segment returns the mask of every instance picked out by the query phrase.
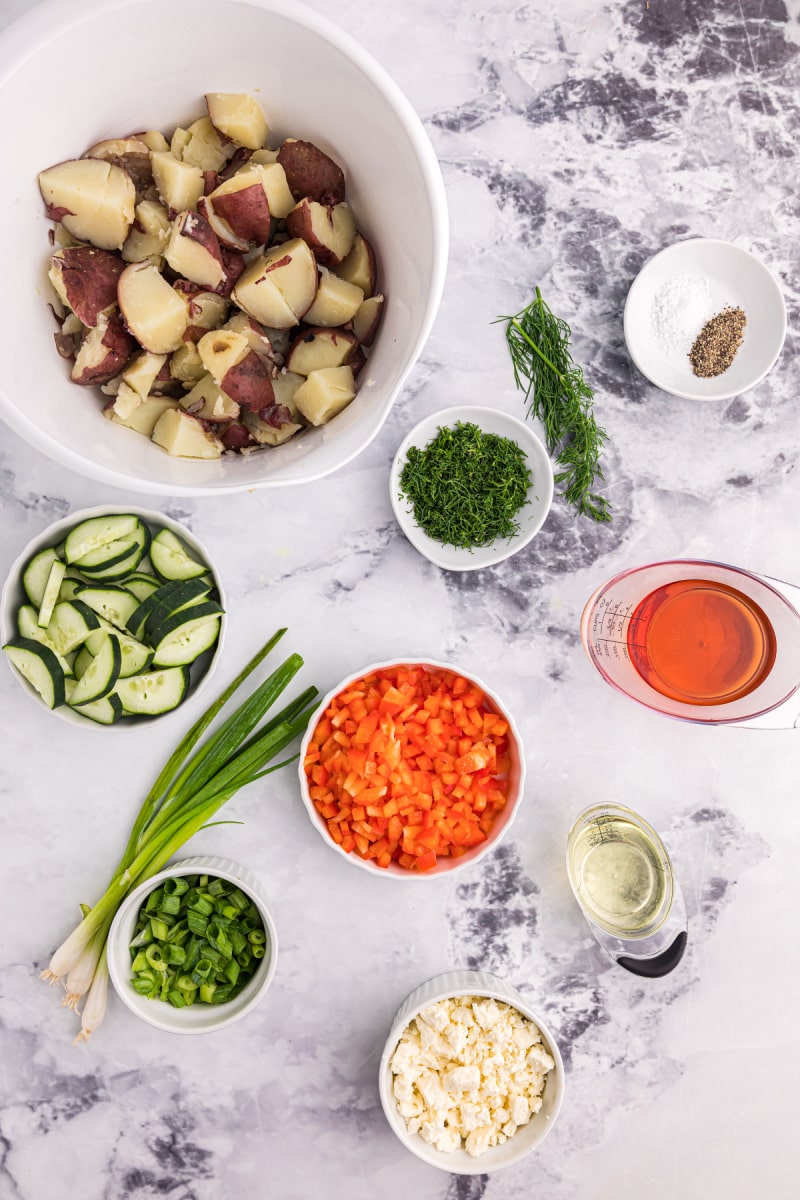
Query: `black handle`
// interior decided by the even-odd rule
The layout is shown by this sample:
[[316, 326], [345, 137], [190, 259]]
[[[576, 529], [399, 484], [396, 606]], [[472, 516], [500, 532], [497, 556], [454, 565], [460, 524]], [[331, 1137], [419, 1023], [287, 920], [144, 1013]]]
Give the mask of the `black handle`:
[[684, 955], [687, 939], [687, 933], [684, 929], [664, 952], [652, 958], [644, 959], [638, 959], [625, 956], [616, 958], [617, 963], [635, 975], [652, 978], [661, 977], [671, 972], [679, 963]]

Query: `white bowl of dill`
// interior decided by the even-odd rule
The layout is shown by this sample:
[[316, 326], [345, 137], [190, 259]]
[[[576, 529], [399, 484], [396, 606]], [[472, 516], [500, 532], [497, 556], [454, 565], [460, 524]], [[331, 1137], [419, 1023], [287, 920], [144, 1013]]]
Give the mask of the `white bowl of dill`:
[[494, 565], [521, 551], [541, 529], [551, 507], [554, 485], [552, 464], [544, 446], [534, 432], [520, 420], [501, 411], [483, 407], [458, 406], [443, 410], [424, 419], [408, 434], [397, 451], [390, 475], [390, 495], [394, 514], [402, 530], [415, 549], [440, 568], [453, 571], [477, 570]]

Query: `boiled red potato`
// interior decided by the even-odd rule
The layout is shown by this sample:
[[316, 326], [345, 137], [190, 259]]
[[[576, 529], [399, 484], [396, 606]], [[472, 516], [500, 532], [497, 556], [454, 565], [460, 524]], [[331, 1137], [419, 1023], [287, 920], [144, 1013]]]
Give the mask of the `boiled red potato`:
[[154, 354], [144, 350], [125, 368], [120, 381], [129, 387], [142, 398], [147, 396], [153, 388], [156, 380], [167, 360], [166, 354]]
[[306, 197], [296, 205], [286, 218], [286, 230], [294, 237], [302, 238], [310, 247], [317, 261], [327, 266], [337, 266], [345, 260], [352, 249], [356, 231], [355, 222], [349, 205], [343, 202], [335, 205], [323, 205]]
[[311, 142], [289, 138], [283, 142], [278, 152], [277, 161], [284, 169], [289, 187], [296, 201], [307, 197], [324, 205], [335, 205], [345, 200], [345, 185], [344, 174], [336, 162]]
[[220, 439], [214, 434], [207, 430], [200, 420], [179, 408], [169, 408], [158, 418], [151, 435], [153, 441], [174, 456], [203, 459], [216, 459], [220, 457], [224, 448]]
[[272, 248], [255, 260], [242, 276], [233, 291], [233, 299], [244, 311], [266, 326], [277, 328], [288, 328], [298, 323], [314, 301], [317, 289], [317, 266], [311, 250], [301, 239], [293, 239]]
[[266, 151], [257, 151], [237, 173], [237, 175], [253, 173], [260, 181], [266, 194], [271, 216], [279, 220], [286, 218], [295, 205], [295, 200], [289, 187], [285, 172], [282, 166], [275, 161], [262, 162], [261, 157]]
[[229, 368], [223, 377], [220, 385], [223, 391], [244, 410], [258, 412], [276, 403], [269, 365], [255, 352], [249, 349], [244, 357]]
[[352, 329], [361, 346], [370, 346], [374, 340], [383, 313], [384, 295], [377, 295], [364, 300], [353, 317]]
[[97, 143], [84, 152], [83, 158], [101, 159], [124, 169], [133, 180], [137, 195], [142, 198], [153, 185], [153, 175], [150, 154], [150, 147], [142, 140], [134, 136], [118, 139], [108, 139]]
[[119, 278], [118, 289], [119, 304], [125, 323], [142, 348], [156, 354], [167, 354], [179, 348], [188, 322], [188, 311], [186, 303], [160, 274], [156, 267], [148, 263], [133, 263], [126, 267]]
[[76, 355], [71, 374], [72, 381], [82, 385], [103, 384], [119, 374], [136, 349], [136, 343], [123, 325], [117, 310], [110, 313], [100, 313], [97, 322], [84, 339]]
[[114, 414], [120, 419], [128, 420], [139, 406], [143, 403], [144, 397], [128, 384], [121, 380], [118, 387], [117, 393], [110, 406], [109, 415]]
[[238, 451], [253, 444], [253, 440], [249, 432], [245, 426], [238, 421], [234, 421], [229, 424], [220, 435], [222, 443], [226, 450], [233, 451]]
[[83, 325], [91, 327], [96, 325], [99, 314], [116, 306], [118, 279], [124, 269], [124, 264], [116, 254], [89, 246], [76, 246], [57, 250], [50, 258], [49, 277], [57, 294], [64, 304], [75, 313]]
[[238, 309], [223, 326], [225, 330], [237, 333], [244, 337], [250, 349], [271, 363], [276, 362], [279, 366], [283, 361], [283, 357], [276, 361], [276, 343], [282, 344], [285, 339], [281, 330], [276, 338], [276, 331], [269, 331], [247, 314]]
[[196, 212], [185, 211], [178, 214], [172, 224], [172, 232], [163, 252], [166, 260], [173, 271], [192, 282], [212, 290], [220, 286], [225, 278], [225, 269], [218, 239], [205, 217]]
[[230, 307], [228, 299], [214, 292], [201, 291], [188, 298], [189, 319], [190, 325], [208, 329], [215, 328], [222, 324], [228, 314]]
[[179, 407], [177, 400], [166, 397], [150, 397], [143, 399], [136, 405], [119, 396], [104, 406], [103, 415], [115, 423], [123, 425], [145, 436], [151, 437], [156, 424], [165, 411]]
[[74, 359], [88, 330], [82, 323], [75, 314], [70, 312], [65, 317], [58, 332], [54, 334], [55, 343], [60, 356], [68, 360]]
[[167, 208], [156, 200], [144, 200], [136, 205], [133, 226], [122, 248], [122, 257], [127, 262], [132, 262], [149, 260], [154, 261], [154, 265], [160, 266], [162, 255], [172, 229]]
[[363, 294], [361, 289], [331, 273], [325, 268], [321, 268], [318, 288], [313, 303], [306, 311], [305, 318], [308, 324], [329, 327], [342, 326], [353, 318], [363, 303]]
[[191, 390], [179, 399], [181, 407], [197, 418], [214, 423], [219, 422], [227, 422], [239, 418], [240, 410], [238, 403], [219, 387], [209, 374], [204, 374]]
[[356, 233], [350, 252], [342, 262], [332, 268], [336, 275], [361, 289], [364, 295], [365, 299], [373, 296], [377, 283], [377, 267], [375, 253], [370, 243], [360, 233]]
[[207, 333], [196, 345], [200, 359], [214, 382], [233, 400], [244, 409], [257, 411], [274, 403], [274, 394], [271, 379], [270, 367], [262, 357], [250, 348], [246, 337], [231, 330], [220, 330]]
[[204, 194], [204, 177], [200, 168], [182, 161], [169, 152], [152, 152], [151, 159], [155, 186], [163, 203], [171, 213], [176, 213], [186, 210], [194, 210], [200, 197]]
[[326, 368], [312, 372], [294, 393], [294, 402], [302, 415], [313, 425], [317, 426], [325, 424], [346, 407], [355, 397], [356, 391], [353, 373], [348, 365], [338, 367]]
[[96, 247], [107, 250], [121, 249], [133, 222], [136, 196], [133, 180], [122, 168], [101, 159], [86, 158], [63, 162], [41, 172], [38, 177], [39, 186], [47, 207], [47, 216], [54, 220], [60, 221], [71, 235]]
[[197, 343], [197, 350], [205, 369], [217, 383], [221, 384], [222, 379], [231, 367], [245, 357], [249, 349], [247, 339], [243, 334], [224, 329], [207, 332]]
[[306, 376], [315, 370], [330, 367], [337, 367], [349, 362], [358, 343], [354, 334], [346, 330], [338, 328], [312, 327], [299, 334], [292, 344], [286, 359], [287, 370], [302, 376]]
[[233, 151], [230, 143], [223, 140], [209, 118], [205, 117], [194, 122], [186, 129], [176, 128], [170, 147], [171, 152], [183, 161], [199, 168], [204, 172], [210, 171], [219, 172], [226, 164]]
[[277, 446], [287, 441], [303, 428], [304, 420], [292, 397], [302, 382], [301, 377], [293, 376], [295, 382], [281, 388], [282, 400], [260, 413], [246, 412], [242, 413], [242, 422], [254, 441], [259, 444]]
[[246, 268], [246, 261], [245, 256], [224, 246], [220, 247], [225, 273], [223, 281], [215, 290], [220, 295], [226, 298], [231, 296], [234, 288]]
[[254, 98], [247, 94], [210, 93], [205, 96], [209, 117], [215, 128], [226, 137], [240, 145], [252, 150], [256, 150], [263, 146], [269, 133], [269, 128], [262, 109]]
[[186, 342], [169, 356], [169, 370], [172, 378], [190, 387], [200, 380], [205, 373], [205, 369], [196, 346], [193, 342]]
[[245, 170], [220, 185], [198, 203], [220, 241], [234, 249], [245, 251], [267, 242], [270, 236], [271, 220], [268, 199], [259, 173]]

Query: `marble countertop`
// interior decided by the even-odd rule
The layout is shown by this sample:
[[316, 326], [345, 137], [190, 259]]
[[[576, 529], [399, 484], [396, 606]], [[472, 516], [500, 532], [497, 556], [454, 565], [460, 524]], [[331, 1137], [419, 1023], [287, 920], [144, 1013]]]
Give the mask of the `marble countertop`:
[[[0, 938], [0, 1200], [44, 1200], [55, 1191], [84, 1200], [373, 1200], [476, 1200], [711, 1197], [795, 1197], [793, 1089], [800, 1074], [800, 985], [793, 914], [800, 906], [800, 734], [700, 727], [664, 720], [612, 692], [591, 669], [577, 629], [585, 598], [615, 571], [662, 557], [708, 557], [799, 582], [796, 361], [800, 249], [796, 179], [800, 29], [798, 0], [494, 2], [476, 7], [443, 0], [396, 5], [340, 0], [335, 17], [387, 67], [423, 118], [444, 171], [453, 230], [448, 281], [434, 333], [379, 437], [351, 466], [306, 488], [147, 504], [185, 522], [211, 550], [227, 583], [231, 615], [223, 674], [230, 678], [273, 627], [289, 624], [288, 641], [308, 662], [303, 677], [326, 690], [360, 663], [415, 653], [453, 661], [489, 680], [518, 718], [527, 749], [528, 785], [518, 820], [501, 846], [463, 876], [409, 889], [371, 879], [334, 856], [309, 824], [290, 772], [235, 798], [230, 815], [245, 821], [201, 833], [191, 847], [243, 860], [264, 879], [282, 942], [277, 976], [264, 1002], [245, 1020], [207, 1039], [178, 1039], [141, 1024], [115, 998], [93, 1045], [72, 1049], [73, 1023], [36, 977], [79, 903], [97, 893], [158, 763], [184, 727], [179, 717], [129, 739], [76, 730], [35, 709], [5, 667], [1, 671], [0, 854], [9, 904]], [[604, 458], [613, 523], [598, 527], [556, 502], [542, 531], [521, 554], [493, 569], [457, 576], [433, 567], [406, 542], [392, 518], [386, 479], [395, 448], [415, 421], [458, 400], [522, 414], [496, 315], [524, 306], [537, 282], [569, 323], [609, 439]], [[379, 1107], [376, 1067], [394, 1010], [418, 983], [448, 968], [476, 965], [506, 976], [545, 1014], [565, 1053], [568, 1092], [559, 1122], [539, 1151], [497, 1175], [458, 1179], [420, 1163], [395, 1140]], [[627, 290], [645, 259], [671, 241], [693, 235], [723, 237], [755, 251], [782, 281], [790, 333], [778, 365], [757, 388], [730, 401], [703, 404], [674, 399], [649, 385], [627, 359], [620, 318]], [[662, 981], [638, 980], [610, 964], [593, 941], [570, 892], [563, 863], [566, 833], [577, 811], [595, 800], [625, 802], [649, 817], [669, 846], [689, 913], [689, 947], [680, 968]], [[40, 456], [4, 427], [0, 444], [0, 575], [32, 536], [73, 509], [142, 499], [83, 480]], [[0, 24], [27, 8], [25, 0], [0, 0]]]

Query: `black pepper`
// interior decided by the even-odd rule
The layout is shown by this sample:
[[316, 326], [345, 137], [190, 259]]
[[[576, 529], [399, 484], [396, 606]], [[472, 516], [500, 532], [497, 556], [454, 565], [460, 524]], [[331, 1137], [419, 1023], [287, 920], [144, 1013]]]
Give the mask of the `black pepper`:
[[741, 308], [727, 307], [706, 322], [693, 344], [689, 356], [693, 372], [697, 376], [703, 378], [712, 378], [724, 373], [731, 365], [743, 340], [746, 316]]

